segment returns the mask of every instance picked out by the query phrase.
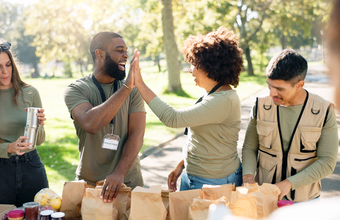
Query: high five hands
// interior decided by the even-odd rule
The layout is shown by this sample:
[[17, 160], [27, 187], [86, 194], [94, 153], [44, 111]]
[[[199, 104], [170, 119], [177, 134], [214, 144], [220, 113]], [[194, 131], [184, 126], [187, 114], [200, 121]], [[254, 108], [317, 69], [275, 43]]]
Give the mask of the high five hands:
[[136, 50], [135, 48], [133, 57], [131, 60], [130, 68], [128, 76], [125, 82], [127, 86], [131, 87], [129, 88], [137, 87], [137, 88], [142, 84], [144, 83], [141, 74], [141, 69], [139, 65], [139, 61], [140, 53], [137, 48]]

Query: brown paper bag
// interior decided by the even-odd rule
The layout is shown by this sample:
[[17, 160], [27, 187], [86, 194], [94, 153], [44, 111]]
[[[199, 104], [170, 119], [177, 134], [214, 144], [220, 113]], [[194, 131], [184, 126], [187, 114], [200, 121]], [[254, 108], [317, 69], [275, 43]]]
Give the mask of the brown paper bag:
[[187, 220], [189, 211], [189, 208], [192, 203], [194, 198], [196, 198], [200, 197], [201, 191], [201, 189], [194, 189], [196, 190], [191, 190], [175, 192], [169, 194], [169, 212], [170, 220]]
[[208, 200], [200, 198], [194, 198], [192, 203], [189, 208], [188, 219], [189, 220], [207, 220], [209, 212], [209, 206], [212, 204], [219, 204], [224, 203], [226, 206], [229, 203], [226, 197], [222, 196], [220, 199], [214, 200]]
[[235, 184], [225, 184], [223, 185], [203, 185], [202, 189], [201, 196], [202, 199], [211, 200], [216, 200], [222, 197], [222, 196], [226, 197], [229, 202], [230, 200], [232, 191], [235, 191]]
[[115, 200], [113, 200], [113, 205], [117, 208], [118, 212], [118, 220], [128, 220], [129, 218], [130, 213], [131, 197], [131, 188], [124, 185], [124, 186], [121, 187], [117, 196]]
[[102, 199], [100, 197], [101, 189], [99, 189], [87, 188], [84, 196], [82, 202], [81, 211], [82, 219], [85, 220], [117, 220], [118, 216], [118, 212], [116, 208], [113, 206], [112, 202], [108, 203], [104, 203]]
[[[117, 208], [118, 212], [118, 220], [128, 220], [129, 218], [130, 211], [131, 197], [131, 188], [126, 186], [124, 183], [123, 183], [116, 198], [116, 199], [113, 200], [113, 205]], [[104, 182], [104, 180], [100, 181], [99, 180], [96, 184], [96, 189], [102, 189]]]
[[161, 193], [162, 198], [163, 202], [164, 205], [167, 212], [166, 220], [169, 220], [170, 219], [169, 214], [169, 193], [173, 192], [172, 191], [172, 190], [167, 189], [169, 190], [162, 190]]
[[248, 184], [246, 183], [244, 187], [237, 187], [235, 192], [232, 192], [230, 203], [230, 208], [233, 214], [239, 216], [251, 218], [255, 219], [259, 219], [266, 218], [270, 214], [277, 208], [278, 196], [280, 194], [280, 190], [276, 185], [264, 183], [263, 185], [259, 186], [257, 183], [253, 184]]
[[152, 186], [149, 188], [145, 188], [137, 186], [131, 193], [131, 209], [130, 216], [129, 220], [165, 220], [167, 213], [162, 200], [161, 193], [161, 186]]
[[76, 220], [81, 219], [80, 211], [83, 197], [85, 193], [85, 190], [87, 186], [86, 182], [82, 181], [72, 181], [68, 182], [65, 182], [63, 189], [62, 196], [62, 201], [60, 211], [65, 213], [65, 218], [68, 220]]

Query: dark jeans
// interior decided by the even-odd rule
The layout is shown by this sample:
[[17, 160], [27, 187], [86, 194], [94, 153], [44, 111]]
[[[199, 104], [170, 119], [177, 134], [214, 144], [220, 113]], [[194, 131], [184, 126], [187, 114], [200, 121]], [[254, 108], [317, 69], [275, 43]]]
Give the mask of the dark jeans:
[[24, 203], [33, 201], [35, 194], [43, 188], [48, 188], [48, 182], [46, 174], [44, 165], [41, 161], [36, 149], [35, 150], [25, 154], [21, 156], [12, 156], [8, 159], [0, 158], [0, 204], [13, 204], [19, 207]]

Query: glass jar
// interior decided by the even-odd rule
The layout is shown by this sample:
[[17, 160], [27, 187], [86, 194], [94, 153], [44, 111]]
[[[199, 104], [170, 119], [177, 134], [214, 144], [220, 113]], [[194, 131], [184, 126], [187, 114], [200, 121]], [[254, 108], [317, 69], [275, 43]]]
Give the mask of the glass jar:
[[66, 220], [65, 217], [65, 213], [61, 212], [56, 212], [52, 214], [51, 213], [52, 220]]
[[45, 211], [41, 211], [40, 214], [39, 220], [51, 220], [52, 218], [51, 219], [51, 214], [55, 213], [54, 212], [53, 210], [43, 210]]

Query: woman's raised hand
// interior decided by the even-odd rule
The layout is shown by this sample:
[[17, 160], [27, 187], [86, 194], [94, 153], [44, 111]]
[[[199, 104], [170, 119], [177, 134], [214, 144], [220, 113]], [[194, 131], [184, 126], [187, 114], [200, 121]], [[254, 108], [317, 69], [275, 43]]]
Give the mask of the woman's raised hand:
[[134, 86], [135, 88], [135, 80], [134, 80], [136, 72], [140, 72], [139, 61], [140, 51], [139, 53], [138, 49], [135, 49], [133, 58], [131, 60], [129, 74], [125, 82], [125, 83], [128, 87], [132, 89]]

